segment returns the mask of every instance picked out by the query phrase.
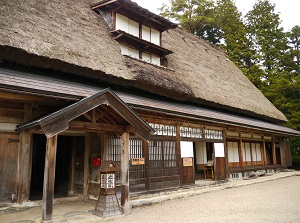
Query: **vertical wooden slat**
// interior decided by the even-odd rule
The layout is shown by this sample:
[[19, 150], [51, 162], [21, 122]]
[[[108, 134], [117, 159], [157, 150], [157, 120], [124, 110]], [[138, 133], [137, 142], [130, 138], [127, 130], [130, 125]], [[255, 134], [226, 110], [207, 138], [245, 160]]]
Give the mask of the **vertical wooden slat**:
[[85, 143], [84, 160], [84, 185], [83, 190], [84, 198], [87, 199], [88, 192], [89, 180], [89, 161], [90, 147], [91, 135], [88, 131], [85, 135]]
[[121, 209], [124, 215], [129, 215], [131, 214], [131, 210], [129, 202], [129, 161], [128, 163], [129, 157], [129, 133], [126, 132], [122, 134], [121, 153]]
[[43, 194], [42, 207], [42, 222], [46, 222], [48, 223], [52, 222], [53, 208], [54, 191], [55, 177], [56, 152], [57, 148], [57, 135], [56, 135], [48, 139], [47, 138], [46, 147], [46, 155], [45, 160], [44, 179]]

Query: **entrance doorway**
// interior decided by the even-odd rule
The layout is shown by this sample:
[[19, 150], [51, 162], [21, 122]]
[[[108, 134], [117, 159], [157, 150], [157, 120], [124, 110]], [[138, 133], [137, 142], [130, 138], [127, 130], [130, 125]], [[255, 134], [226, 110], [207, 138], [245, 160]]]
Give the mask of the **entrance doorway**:
[[267, 142], [265, 143], [266, 151], [266, 157], [267, 165], [271, 165], [275, 164], [273, 162], [273, 155], [272, 142]]
[[[68, 196], [69, 181], [70, 165], [72, 146], [72, 136], [58, 136], [57, 145], [56, 163], [55, 180], [54, 197], [64, 197]], [[46, 142], [46, 135], [34, 134], [33, 137], [32, 162], [31, 184], [30, 191], [30, 200], [42, 200], [43, 190], [44, 170], [45, 164]]]
[[[214, 155], [213, 156], [214, 150], [214, 144], [211, 142], [195, 142], [194, 150], [195, 158], [195, 178], [198, 179], [213, 178], [212, 171], [213, 166], [210, 165], [213, 165]], [[210, 168], [210, 171], [207, 171], [208, 168]], [[206, 174], [205, 172], [206, 170]]]

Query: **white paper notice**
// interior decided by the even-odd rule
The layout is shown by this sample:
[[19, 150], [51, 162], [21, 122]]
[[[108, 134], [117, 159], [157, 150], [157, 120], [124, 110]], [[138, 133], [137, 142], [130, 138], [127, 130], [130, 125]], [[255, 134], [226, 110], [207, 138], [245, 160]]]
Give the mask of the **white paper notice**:
[[194, 157], [193, 152], [193, 142], [182, 141], [180, 142], [181, 152], [181, 156], [182, 158], [187, 157]]
[[214, 143], [215, 155], [215, 157], [225, 157], [224, 152], [224, 143]]

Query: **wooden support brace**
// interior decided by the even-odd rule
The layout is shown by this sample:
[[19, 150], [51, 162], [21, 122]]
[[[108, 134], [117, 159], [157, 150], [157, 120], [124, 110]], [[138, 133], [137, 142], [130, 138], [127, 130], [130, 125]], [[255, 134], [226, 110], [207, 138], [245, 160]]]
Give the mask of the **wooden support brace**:
[[52, 223], [53, 207], [54, 192], [55, 176], [56, 155], [57, 145], [57, 135], [56, 135], [48, 139], [47, 138], [46, 147], [46, 155], [45, 160], [44, 179], [43, 192], [42, 209], [42, 223]]
[[121, 209], [124, 215], [130, 215], [131, 213], [131, 208], [129, 202], [129, 133], [126, 132], [122, 134], [122, 139], [121, 158]]

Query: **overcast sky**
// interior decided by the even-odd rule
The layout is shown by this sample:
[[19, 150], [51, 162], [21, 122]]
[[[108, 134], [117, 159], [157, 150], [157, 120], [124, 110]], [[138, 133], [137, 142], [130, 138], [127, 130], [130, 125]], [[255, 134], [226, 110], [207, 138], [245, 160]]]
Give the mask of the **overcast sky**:
[[[282, 21], [282, 25], [286, 31], [290, 30], [292, 28], [296, 25], [300, 25], [300, 0], [268, 0], [272, 3], [276, 4], [275, 11], [280, 13], [280, 17]], [[158, 12], [157, 8], [161, 7], [161, 6], [163, 2], [167, 3], [170, 1], [166, 0], [131, 0], [137, 2], [140, 6], [145, 8], [153, 12], [158, 14]], [[236, 0], [236, 4], [240, 12], [244, 14], [248, 12], [251, 9], [255, 2], [255, 0]]]

